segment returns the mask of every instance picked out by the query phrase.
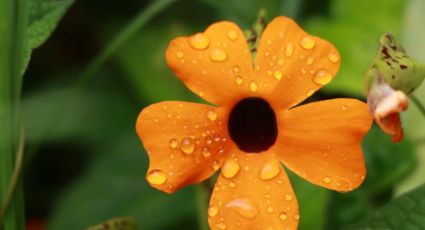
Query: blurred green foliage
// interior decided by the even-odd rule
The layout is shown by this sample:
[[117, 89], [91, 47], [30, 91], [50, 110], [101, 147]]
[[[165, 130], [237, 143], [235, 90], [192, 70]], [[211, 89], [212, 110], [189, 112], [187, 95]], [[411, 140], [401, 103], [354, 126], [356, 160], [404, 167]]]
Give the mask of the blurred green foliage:
[[[193, 187], [185, 188], [172, 195], [162, 193], [150, 187], [144, 179], [148, 163], [147, 156], [134, 131], [134, 124], [139, 111], [146, 105], [164, 100], [202, 101], [187, 90], [166, 65], [164, 57], [165, 49], [172, 38], [204, 30], [211, 23], [218, 20], [232, 20], [247, 29], [255, 20], [259, 9], [264, 6], [267, 10], [269, 20], [277, 15], [288, 15], [296, 19], [308, 32], [333, 42], [340, 51], [342, 58], [341, 69], [336, 79], [313, 99], [318, 100], [336, 95], [363, 97], [364, 74], [379, 45], [379, 36], [388, 31], [402, 36], [403, 25], [410, 15], [403, 10], [415, 1], [393, 0], [360, 1], [350, 0], [329, 0], [325, 1], [305, 0], [238, 1], [190, 0], [178, 1], [155, 17], [149, 24], [136, 33], [90, 81], [80, 88], [74, 88], [80, 72], [108, 41], [121, 30], [138, 11], [145, 9], [147, 3], [131, 0], [123, 2], [106, 2], [98, 0], [76, 2], [49, 41], [35, 52], [27, 72], [23, 104], [26, 136], [28, 149], [38, 150], [28, 158], [25, 178], [29, 218], [42, 219], [48, 229], [80, 229], [92, 226], [117, 216], [129, 216], [135, 219], [141, 229], [199, 229], [197, 220], [199, 212], [196, 208]], [[334, 192], [312, 185], [290, 173], [290, 177], [300, 205], [300, 229], [338, 229], [356, 223], [393, 198], [396, 190], [417, 165], [416, 153], [423, 150], [416, 147], [416, 135], [408, 135], [403, 143], [396, 145], [374, 126], [363, 143], [368, 174], [363, 186], [356, 191], [344, 194]], [[409, 114], [410, 123], [417, 125], [425, 124], [418, 116], [411, 118]], [[410, 40], [406, 39], [404, 46], [408, 49]], [[71, 1], [60, 1], [56, 4], [67, 4]], [[407, 33], [408, 37], [415, 36], [414, 31]], [[61, 15], [64, 11], [60, 10], [52, 15]], [[419, 166], [425, 166], [425, 161], [419, 161]], [[418, 24], [423, 28], [425, 20]], [[71, 90], [73, 97], [67, 100]], [[62, 110], [56, 110], [65, 102]], [[57, 174], [47, 178], [47, 174]], [[45, 201], [40, 204], [37, 199]]]

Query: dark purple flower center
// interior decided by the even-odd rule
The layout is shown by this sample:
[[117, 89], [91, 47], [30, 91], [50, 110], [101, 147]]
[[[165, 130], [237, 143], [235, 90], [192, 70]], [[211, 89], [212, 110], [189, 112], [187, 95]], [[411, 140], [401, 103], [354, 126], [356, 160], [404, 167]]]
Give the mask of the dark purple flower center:
[[241, 150], [247, 153], [258, 153], [269, 149], [275, 142], [277, 137], [278, 131], [275, 114], [269, 103], [264, 99], [257, 97], [249, 97], [241, 100], [234, 106], [229, 116], [228, 123], [228, 131], [232, 139]]

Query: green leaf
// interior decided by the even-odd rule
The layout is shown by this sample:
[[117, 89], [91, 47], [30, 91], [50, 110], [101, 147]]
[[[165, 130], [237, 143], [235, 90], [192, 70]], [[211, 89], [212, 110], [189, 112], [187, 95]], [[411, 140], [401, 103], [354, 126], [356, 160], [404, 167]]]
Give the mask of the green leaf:
[[305, 28], [308, 32], [323, 38], [331, 42], [336, 46], [340, 53], [342, 62], [338, 75], [324, 90], [329, 92], [336, 93], [350, 94], [357, 96], [363, 96], [364, 90], [364, 73], [375, 56], [376, 51], [379, 47], [379, 39], [381, 35], [387, 32], [392, 32], [397, 36], [400, 31], [402, 15], [403, 9], [405, 5], [404, 1], [394, 0], [381, 0], [371, 1], [367, 0], [351, 1], [342, 1], [334, 0], [331, 4], [330, 14], [329, 18], [323, 18], [313, 17], [306, 21]]
[[345, 229], [421, 229], [425, 228], [425, 185], [423, 185], [418, 188], [408, 193], [397, 198], [388, 204], [374, 212], [374, 213], [359, 223]]
[[29, 62], [32, 50], [38, 47], [45, 42], [50, 35], [56, 27], [62, 17], [66, 12], [71, 5], [73, 4], [74, 0], [29, 0], [29, 18], [28, 25], [26, 31], [27, 38], [26, 39], [26, 48], [24, 60], [24, 64], [22, 72], [24, 72]]

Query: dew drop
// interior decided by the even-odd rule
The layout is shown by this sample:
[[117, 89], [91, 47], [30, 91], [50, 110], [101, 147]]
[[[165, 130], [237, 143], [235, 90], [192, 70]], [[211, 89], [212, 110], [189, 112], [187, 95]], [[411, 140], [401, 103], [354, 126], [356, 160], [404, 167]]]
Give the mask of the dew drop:
[[278, 70], [276, 70], [273, 75], [274, 75], [275, 79], [280, 80], [282, 77], [282, 72]]
[[251, 219], [257, 216], [258, 212], [255, 202], [247, 199], [236, 199], [226, 203], [225, 207], [230, 208], [231, 208], [234, 210], [241, 216], [248, 219]]
[[211, 153], [208, 147], [206, 146], [205, 145], [202, 149], [202, 155], [206, 158], [208, 158], [211, 154]]
[[280, 172], [280, 166], [277, 161], [273, 160], [270, 160], [263, 165], [260, 172], [260, 178], [264, 180], [268, 180], [273, 178], [277, 176]]
[[295, 220], [299, 220], [300, 217], [299, 214], [295, 214], [294, 217]]
[[229, 30], [227, 34], [228, 38], [233, 41], [237, 39], [238, 37], [238, 33], [234, 30]]
[[284, 221], [287, 220], [288, 217], [286, 213], [284, 212], [282, 212], [282, 214], [281, 212], [279, 216], [280, 220]]
[[177, 57], [179, 58], [183, 58], [184, 57], [184, 53], [180, 51], [179, 50], [176, 54]]
[[192, 47], [196, 49], [201, 49], [199, 50], [205, 49], [209, 46], [210, 42], [209, 38], [204, 34], [202, 33], [197, 33], [189, 38], [189, 42]]
[[309, 65], [313, 64], [314, 60], [314, 58], [310, 56], [306, 59], [306, 64]]
[[176, 149], [178, 144], [178, 143], [177, 139], [173, 138], [171, 140], [170, 138], [169, 144], [172, 149]]
[[278, 58], [278, 65], [282, 66], [284, 64], [284, 60], [280, 58], [279, 60]]
[[314, 91], [313, 89], [308, 89], [306, 92], [306, 96], [309, 97], [312, 95], [313, 95]]
[[235, 161], [232, 159], [227, 159], [224, 163], [222, 167], [222, 168], [221, 172], [224, 177], [228, 179], [233, 178], [239, 172], [240, 168], [239, 164]]
[[268, 207], [267, 210], [268, 213], [273, 213], [274, 212], [274, 208], [272, 207]]
[[214, 206], [210, 206], [208, 209], [208, 216], [213, 217], [217, 215], [218, 213], [218, 208]]
[[240, 77], [242, 76], [236, 75], [234, 81], [236, 85], [241, 85], [243, 83], [243, 79]]
[[285, 56], [287, 57], [291, 57], [293, 54], [293, 44], [291, 43], [287, 43], [286, 45], [285, 52]]
[[313, 81], [317, 84], [322, 85], [324, 85], [328, 83], [332, 80], [332, 75], [326, 71], [324, 70], [319, 70], [314, 77]]
[[216, 48], [212, 50], [210, 54], [210, 57], [212, 61], [221, 62], [226, 60], [227, 59], [227, 55], [224, 50], [223, 50], [219, 48]]
[[252, 92], [256, 92], [258, 89], [258, 85], [253, 81], [251, 81], [249, 87], [250, 91]]
[[223, 223], [219, 223], [215, 226], [218, 226], [216, 227], [222, 230], [224, 230], [228, 227]]
[[326, 177], [322, 177], [324, 178], [322, 179], [324, 183], [330, 183], [331, 181], [331, 179], [329, 177], [325, 176]]
[[285, 194], [285, 200], [288, 201], [292, 201], [293, 200], [293, 196], [290, 194]]
[[329, 53], [328, 56], [329, 61], [333, 63], [335, 63], [339, 62], [340, 58], [339, 56], [333, 53]]
[[217, 118], [217, 113], [215, 111], [211, 110], [210, 110], [208, 111], [207, 112], [207, 118], [211, 121], [215, 121]]
[[219, 162], [215, 160], [215, 161], [212, 162], [211, 167], [212, 169], [216, 171], [217, 170], [219, 169]]
[[313, 38], [309, 36], [307, 36], [303, 37], [300, 41], [300, 44], [302, 48], [310, 50], [310, 49], [314, 48], [315, 44], [315, 42]]
[[195, 148], [195, 144], [193, 140], [189, 138], [185, 138], [181, 141], [181, 145], [180, 148], [182, 152], [186, 154], [190, 154], [193, 153], [193, 152]]
[[164, 184], [167, 178], [166, 174], [162, 171], [157, 169], [150, 171], [147, 176], [147, 179], [150, 184], [155, 185], [160, 185]]
[[345, 105], [341, 105], [340, 107], [342, 111], [346, 111], [347, 110], [347, 106]]
[[236, 66], [233, 66], [232, 70], [234, 70], [232, 71], [236, 73], [240, 72], [240, 67], [238, 65], [234, 65]]

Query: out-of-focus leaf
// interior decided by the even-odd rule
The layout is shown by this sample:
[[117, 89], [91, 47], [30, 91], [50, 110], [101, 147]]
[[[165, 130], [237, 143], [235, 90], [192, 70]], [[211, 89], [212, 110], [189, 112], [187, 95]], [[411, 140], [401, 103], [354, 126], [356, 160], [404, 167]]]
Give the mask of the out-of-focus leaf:
[[329, 18], [319, 18], [315, 17], [306, 21], [305, 25], [308, 32], [324, 38], [332, 42], [338, 49], [341, 55], [341, 66], [338, 75], [324, 90], [329, 92], [338, 93], [349, 94], [357, 96], [363, 96], [364, 88], [364, 73], [373, 59], [379, 46], [379, 39], [381, 35], [387, 32], [391, 32], [397, 36], [400, 31], [402, 14], [405, 3], [399, 0], [381, 0], [371, 1], [367, 0], [351, 1], [345, 1], [333, 0], [330, 5], [332, 6]]
[[406, 194], [401, 196], [378, 210], [364, 220], [359, 223], [345, 229], [425, 229], [425, 185], [424, 185]]
[[327, 229], [337, 229], [360, 220], [366, 216], [368, 210], [372, 210], [376, 207], [388, 201], [392, 197], [395, 186], [399, 183], [408, 175], [413, 171], [416, 164], [416, 157], [414, 153], [414, 149], [412, 144], [406, 140], [399, 144], [392, 144], [390, 138], [374, 125], [365, 138], [362, 145], [366, 162], [367, 174], [364, 182], [361, 187], [351, 192], [344, 194], [336, 192], [332, 194], [328, 212], [328, 216]]
[[92, 227], [85, 229], [88, 230], [137, 230], [137, 224], [134, 219], [127, 217], [118, 217], [120, 218], [116, 218], [108, 220], [102, 223]]
[[[115, 216], [128, 216], [134, 218], [141, 229], [169, 229], [194, 217], [195, 208], [192, 189], [185, 189], [172, 195], [165, 194], [150, 187], [145, 180], [145, 175], [147, 167], [147, 158], [141, 147], [140, 143], [135, 134], [131, 133], [116, 133], [116, 141], [107, 143], [95, 151], [101, 152], [88, 168], [86, 174], [76, 183], [68, 189], [62, 198], [57, 204], [49, 223], [49, 229], [81, 229], [92, 225]], [[196, 224], [196, 220], [190, 222]]]
[[178, 78], [174, 74], [166, 64], [165, 55], [165, 51], [170, 41], [178, 36], [187, 36], [188, 30], [181, 26], [170, 24], [172, 25], [163, 25], [159, 27], [146, 27], [143, 32], [134, 36], [131, 41], [124, 45], [118, 52], [115, 59], [119, 64], [125, 75], [124, 76], [139, 98], [149, 102], [154, 102], [166, 100], [186, 100], [195, 98]]
[[73, 4], [74, 0], [29, 0], [29, 20], [27, 29], [26, 46], [25, 60], [22, 72], [24, 72], [30, 60], [31, 50], [36, 48], [45, 42], [50, 35], [56, 27], [58, 23], [69, 7]]
[[[402, 120], [406, 136], [415, 140], [417, 144], [416, 151], [419, 161], [419, 166], [413, 174], [399, 186], [397, 192], [399, 193], [403, 193], [416, 187], [425, 182], [425, 119], [422, 113], [416, 108], [415, 104], [411, 103], [408, 110], [404, 113], [402, 113]], [[409, 0], [405, 15], [405, 19], [403, 29], [404, 38], [402, 43], [408, 54], [414, 58], [415, 58], [425, 64], [425, 14], [423, 13], [425, 10], [425, 1], [421, 0]], [[425, 105], [425, 83], [422, 84], [413, 94]]]

